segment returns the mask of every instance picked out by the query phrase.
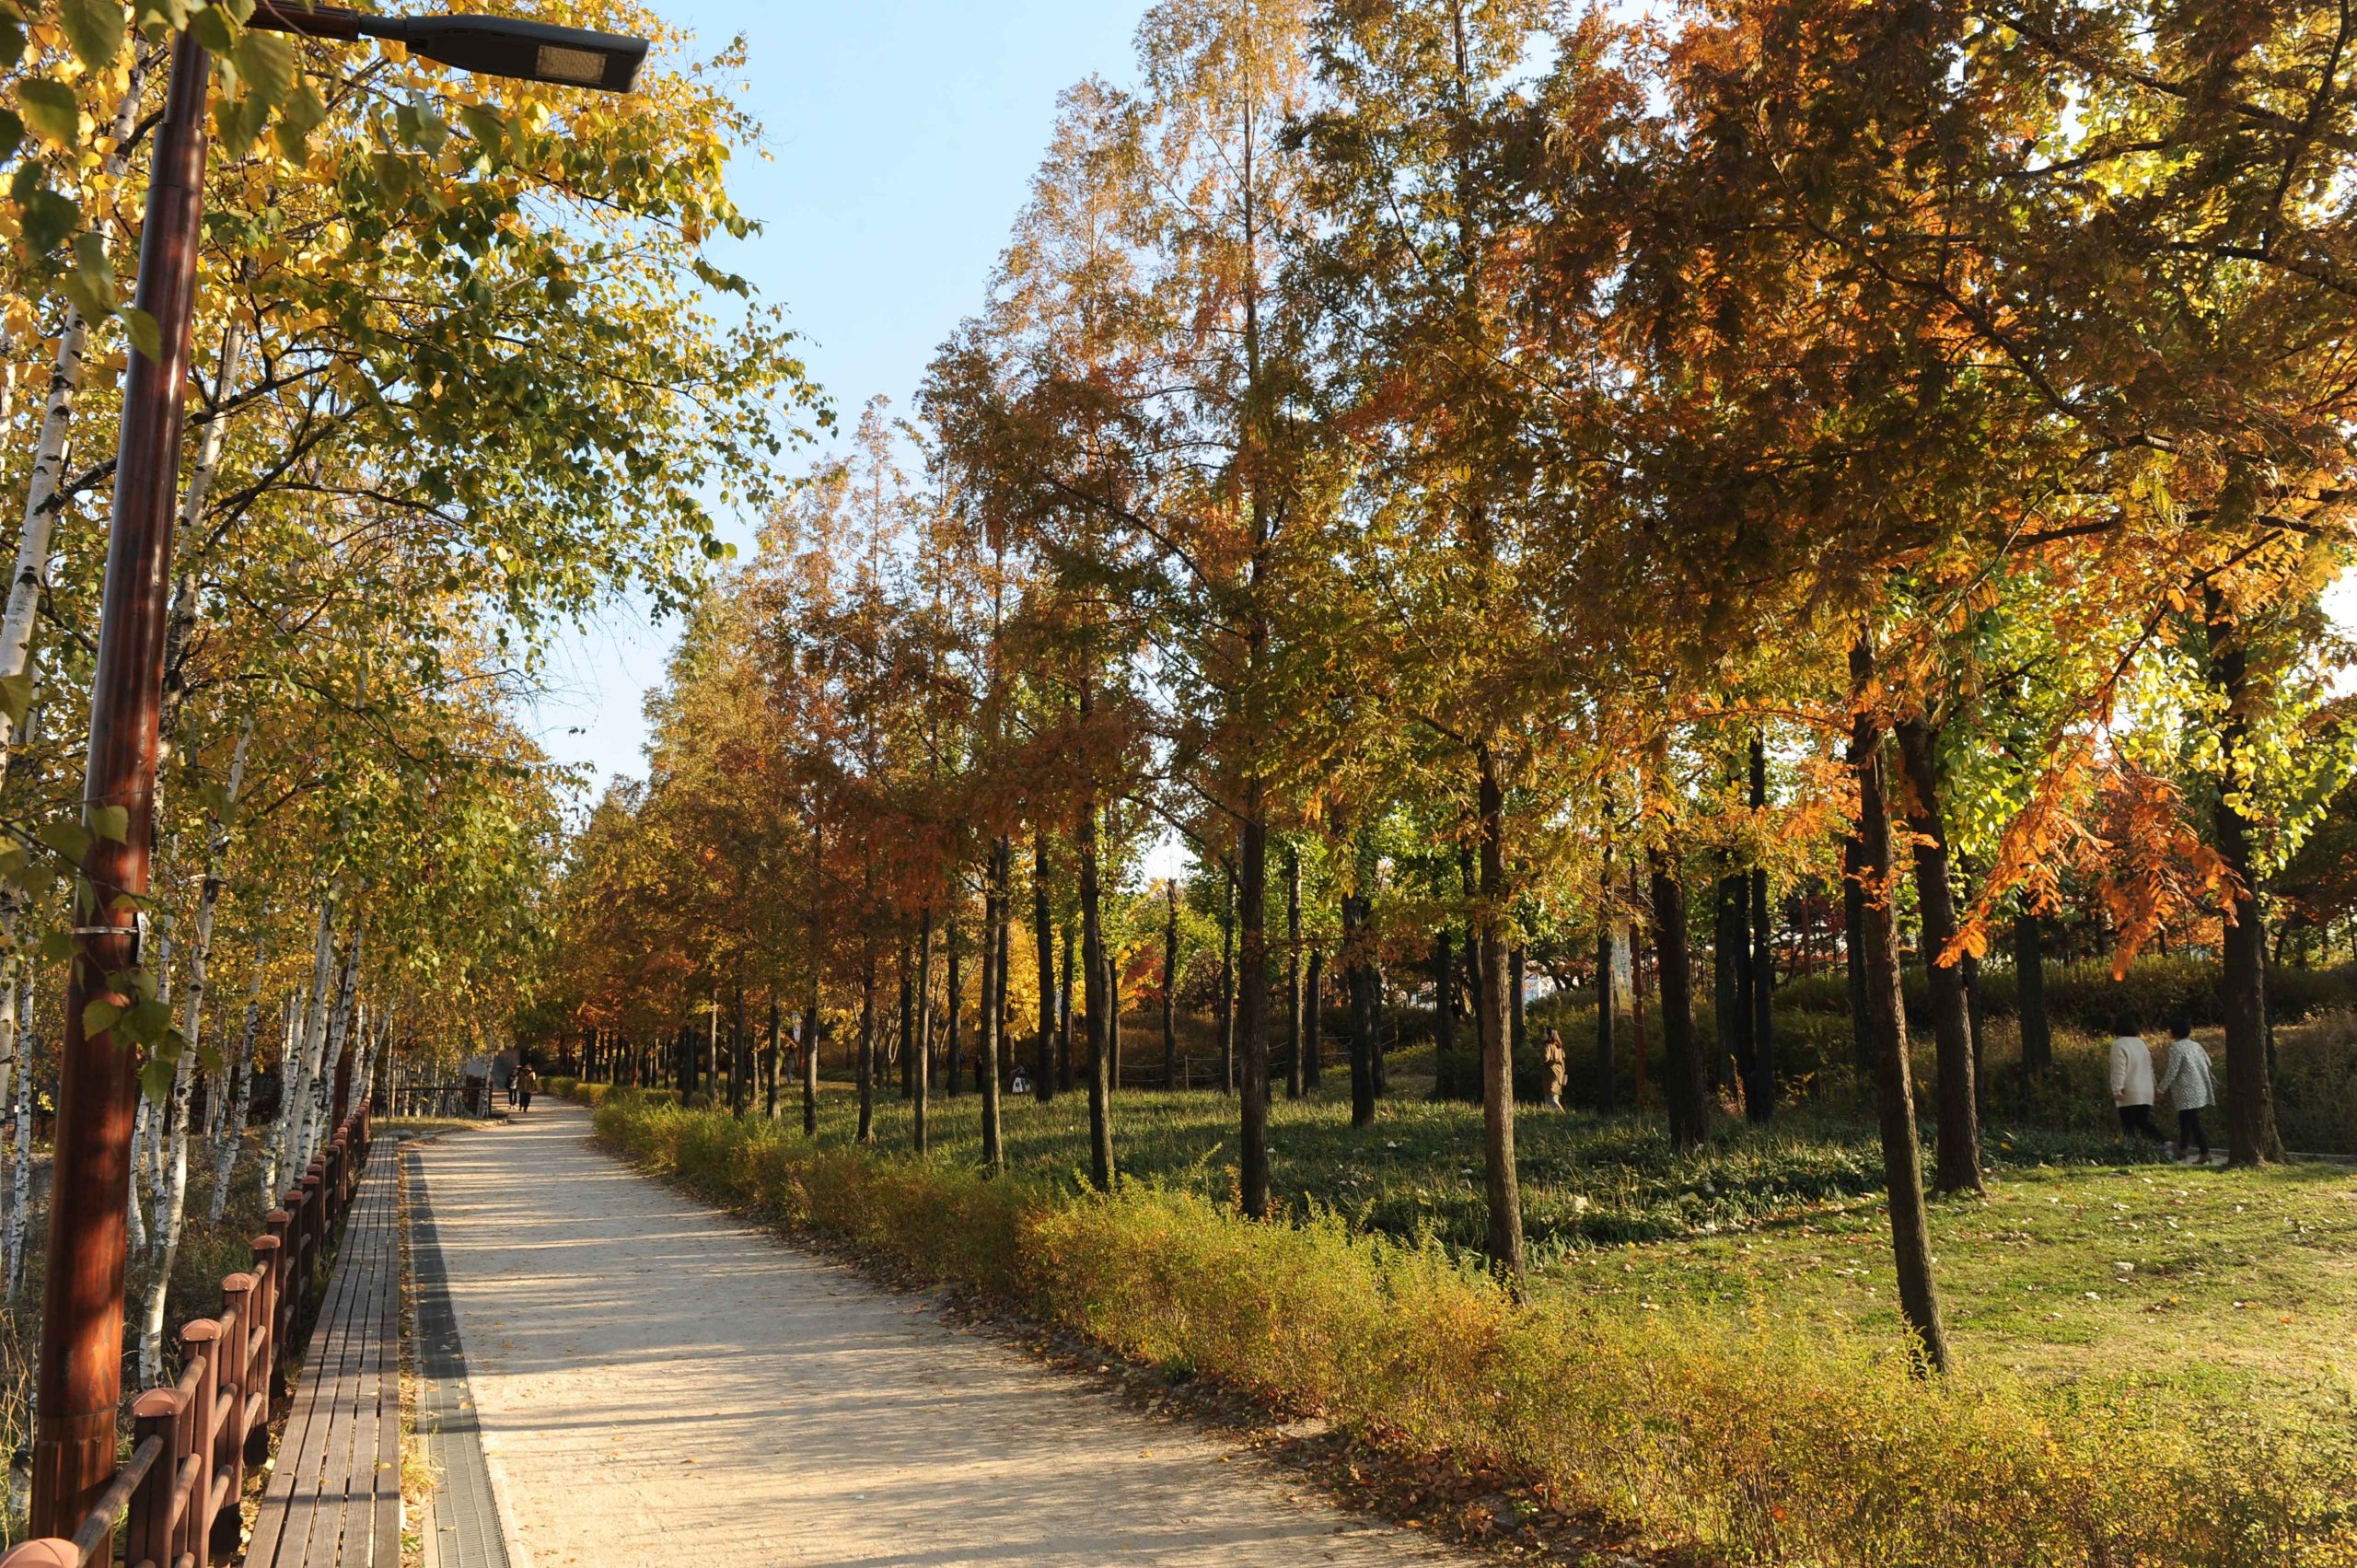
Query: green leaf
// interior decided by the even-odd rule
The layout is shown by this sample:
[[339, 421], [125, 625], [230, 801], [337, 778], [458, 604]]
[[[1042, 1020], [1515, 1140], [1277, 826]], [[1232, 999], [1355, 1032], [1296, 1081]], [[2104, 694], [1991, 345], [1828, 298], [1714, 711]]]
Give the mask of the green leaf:
[[160, 362], [162, 355], [159, 326], [149, 313], [135, 307], [124, 307], [119, 312], [126, 335], [135, 349], [152, 364]]
[[45, 253], [59, 245], [81, 222], [82, 215], [77, 203], [46, 188], [34, 191], [20, 202], [22, 231], [29, 246], [36, 254]]
[[119, 842], [126, 842], [128, 830], [128, 808], [120, 804], [97, 807], [90, 812], [88, 824], [91, 830], [99, 839]]
[[64, 932], [53, 931], [44, 935], [37, 950], [43, 960], [50, 963], [62, 963], [70, 958], [74, 951], [73, 938]]
[[75, 270], [71, 281], [79, 282], [80, 289], [68, 291], [87, 318], [96, 319], [112, 312], [117, 300], [114, 278], [104, 237], [87, 229], [74, 238]]
[[377, 181], [392, 198], [398, 201], [408, 196], [413, 182], [412, 173], [407, 159], [396, 154], [379, 153], [371, 155], [371, 167]]
[[28, 245], [38, 255], [54, 249], [81, 223], [82, 213], [75, 203], [44, 187], [19, 201], [22, 230]]
[[166, 1102], [172, 1089], [176, 1074], [176, 1066], [174, 1063], [158, 1056], [150, 1059], [141, 1069], [141, 1082], [143, 1092], [150, 1102], [160, 1107]]
[[120, 0], [58, 0], [58, 18], [76, 58], [86, 70], [94, 71], [112, 61], [122, 48], [126, 36], [126, 14]]
[[232, 158], [242, 157], [259, 134], [266, 115], [266, 107], [256, 98], [250, 95], [236, 98], [222, 98], [215, 103], [214, 114], [216, 138], [224, 154]]
[[60, 286], [85, 320], [102, 319], [110, 314], [113, 303], [110, 286], [102, 280], [95, 280], [79, 271], [66, 274], [60, 282]]
[[[250, 96], [260, 101], [265, 110], [274, 110], [287, 100], [296, 80], [296, 64], [291, 41], [284, 34], [256, 30], [243, 34], [231, 52], [231, 58]], [[254, 124], [258, 131], [262, 118], [258, 117]]]
[[192, 25], [199, 9], [198, 0], [134, 0], [135, 25], [144, 35], [158, 41]]
[[302, 157], [308, 135], [326, 117], [325, 106], [312, 87], [307, 83], [298, 86], [289, 96], [282, 109], [274, 137], [282, 155], [290, 159]]
[[485, 148], [494, 152], [504, 152], [509, 140], [506, 122], [492, 109], [479, 105], [459, 104], [457, 110], [459, 119], [470, 135]]
[[[23, 141], [25, 133], [23, 122], [14, 111], [0, 107], [0, 162], [5, 162], [15, 155]], [[6, 26], [0, 26], [0, 55], [6, 54]]]
[[26, 40], [25, 30], [18, 18], [0, 17], [0, 67], [16, 64], [23, 55]]
[[192, 18], [188, 26], [199, 42], [215, 55], [226, 55], [236, 47], [238, 36], [237, 23], [227, 12], [217, 5], [206, 6]]
[[198, 1059], [206, 1073], [217, 1080], [226, 1074], [227, 1067], [225, 1058], [216, 1045], [205, 1045], [198, 1049]]
[[66, 819], [61, 819], [41, 823], [35, 836], [68, 861], [78, 865], [91, 842], [91, 836], [81, 824]]
[[18, 100], [24, 122], [37, 134], [61, 149], [74, 148], [79, 139], [79, 103], [72, 87], [42, 77], [28, 77], [17, 85]]
[[29, 668], [14, 676], [0, 678], [0, 714], [5, 714], [14, 726], [22, 727], [34, 694], [34, 676]]
[[102, 999], [93, 999], [86, 1004], [83, 1015], [83, 1027], [86, 1036], [93, 1036], [110, 1030], [122, 1015], [122, 1009], [114, 1004]]

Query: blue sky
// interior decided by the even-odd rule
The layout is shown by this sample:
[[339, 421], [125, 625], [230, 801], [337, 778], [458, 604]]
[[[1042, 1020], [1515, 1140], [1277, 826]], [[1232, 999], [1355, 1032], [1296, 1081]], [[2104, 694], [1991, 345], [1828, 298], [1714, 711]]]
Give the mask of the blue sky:
[[[731, 183], [738, 205], [766, 226], [761, 235], [716, 257], [790, 310], [812, 371], [847, 421], [877, 392], [906, 404], [934, 349], [975, 306], [1048, 138], [1059, 91], [1089, 74], [1128, 78], [1132, 33], [1146, 0], [817, 0], [758, 5], [746, 0], [658, 0], [667, 15], [696, 29], [700, 53], [713, 53], [740, 32], [750, 48], [745, 100], [765, 127], [765, 145], [740, 151]], [[558, 761], [591, 764], [603, 778], [642, 771], [643, 693], [657, 681], [676, 631], [624, 603], [553, 650], [550, 693], [534, 718], [544, 744]], [[749, 540], [751, 519], [737, 518], [726, 532], [742, 545]]]

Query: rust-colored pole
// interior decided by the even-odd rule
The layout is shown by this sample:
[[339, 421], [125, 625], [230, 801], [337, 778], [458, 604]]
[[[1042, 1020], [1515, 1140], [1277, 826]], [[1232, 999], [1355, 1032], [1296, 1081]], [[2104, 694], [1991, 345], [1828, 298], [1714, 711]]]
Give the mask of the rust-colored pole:
[[139, 965], [134, 900], [147, 892], [175, 500], [202, 204], [208, 59], [204, 48], [185, 31], [175, 40], [166, 111], [157, 132], [134, 302], [158, 324], [161, 363], [134, 350], [125, 377], [112, 516], [94, 678], [85, 792], [85, 825], [101, 809], [124, 807], [128, 820], [121, 839], [93, 836], [77, 892], [74, 961], [69, 965], [32, 1459], [30, 1535], [70, 1537], [115, 1474], [122, 1358], [129, 1148], [138, 1080], [132, 1045], [110, 1030], [85, 1033], [85, 1006], [93, 1000], [123, 1001], [121, 977]]

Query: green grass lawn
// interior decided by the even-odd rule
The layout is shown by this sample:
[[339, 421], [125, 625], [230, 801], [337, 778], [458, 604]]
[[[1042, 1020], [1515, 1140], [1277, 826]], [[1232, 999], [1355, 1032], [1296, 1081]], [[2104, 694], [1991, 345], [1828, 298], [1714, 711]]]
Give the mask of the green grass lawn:
[[[1989, 1129], [1990, 1198], [1934, 1202], [1932, 1221], [1949, 1327], [1967, 1364], [2013, 1368], [2052, 1395], [2131, 1393], [2200, 1414], [2225, 1403], [2345, 1421], [2357, 1404], [2357, 1168], [2315, 1164], [2253, 1172], [2180, 1168], [2101, 1136], [1995, 1122]], [[1789, 1322], [1838, 1324], [1895, 1342], [1898, 1330], [1874, 1133], [1864, 1125], [1798, 1111], [1762, 1132], [1728, 1120], [1706, 1149], [1678, 1157], [1653, 1121], [1525, 1109], [1517, 1120], [1518, 1156], [1536, 1288], [1610, 1298], [1620, 1306], [1698, 1307]], [[1422, 1084], [1405, 1075], [1371, 1130], [1353, 1130], [1342, 1086], [1271, 1107], [1273, 1184], [1289, 1208], [1329, 1207], [1357, 1227], [1477, 1248], [1483, 1230], [1479, 1108], [1422, 1099]], [[1225, 1199], [1236, 1191], [1236, 1102], [1218, 1094], [1125, 1091], [1114, 1098], [1116, 1153], [1125, 1173]], [[1010, 1163], [1053, 1181], [1078, 1186], [1086, 1162], [1086, 1098], [1077, 1092], [1046, 1105], [1009, 1098], [1004, 1121]], [[979, 1098], [934, 1094], [929, 1122], [936, 1159], [979, 1157]], [[822, 1096], [821, 1141], [848, 1144], [856, 1123], [850, 1086], [829, 1082]], [[896, 1083], [878, 1087], [876, 1135], [884, 1149], [907, 1148], [910, 1121]]]

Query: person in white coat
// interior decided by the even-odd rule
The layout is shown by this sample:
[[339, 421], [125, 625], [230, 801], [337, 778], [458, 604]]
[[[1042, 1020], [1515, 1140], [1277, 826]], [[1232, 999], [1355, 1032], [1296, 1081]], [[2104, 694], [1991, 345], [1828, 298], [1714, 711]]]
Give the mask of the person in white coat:
[[2115, 1022], [2115, 1037], [2109, 1050], [2109, 1087], [2124, 1133], [2139, 1134], [2159, 1144], [2167, 1142], [2151, 1119], [2155, 1088], [2153, 1052], [2140, 1034], [2141, 1021], [2133, 1012], [2120, 1014]]
[[2217, 1102], [2212, 1064], [2205, 1050], [2193, 1037], [2189, 1016], [2180, 1013], [2170, 1019], [2171, 1039], [2156, 1086], [2157, 1094], [2167, 1097], [2177, 1110], [2179, 1147], [2186, 1151], [2199, 1150], [2199, 1162], [2207, 1166], [2211, 1154], [2200, 1113]]

